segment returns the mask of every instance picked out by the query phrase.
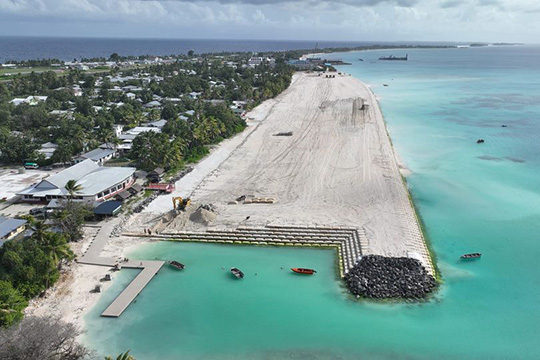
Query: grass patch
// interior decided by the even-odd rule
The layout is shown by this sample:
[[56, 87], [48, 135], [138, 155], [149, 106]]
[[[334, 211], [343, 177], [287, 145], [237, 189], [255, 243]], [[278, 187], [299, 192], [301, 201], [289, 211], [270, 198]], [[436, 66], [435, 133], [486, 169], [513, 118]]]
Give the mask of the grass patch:
[[167, 171], [164, 176], [164, 179], [167, 181], [174, 177], [178, 172], [182, 171], [185, 167], [185, 165], [183, 161], [175, 166], [174, 166]]
[[136, 162], [128, 158], [124, 157], [120, 158], [111, 159], [104, 164], [104, 166], [125, 167], [135, 167], [136, 163]]
[[143, 198], [147, 198], [151, 196], [154, 192], [153, 190], [145, 189], [143, 193]]
[[207, 155], [209, 154], [209, 152], [208, 148], [203, 146], [203, 147], [196, 148], [186, 157], [185, 162], [189, 164], [196, 163]]

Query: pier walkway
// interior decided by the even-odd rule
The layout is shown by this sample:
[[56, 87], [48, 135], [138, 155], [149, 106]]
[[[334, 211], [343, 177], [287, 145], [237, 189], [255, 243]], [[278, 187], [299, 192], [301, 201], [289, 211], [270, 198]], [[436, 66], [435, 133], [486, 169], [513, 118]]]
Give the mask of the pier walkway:
[[162, 267], [164, 263], [163, 261], [144, 261], [138, 260], [120, 261], [114, 258], [100, 256], [103, 249], [109, 240], [113, 230], [120, 222], [120, 218], [116, 218], [104, 223], [99, 230], [91, 244], [82, 257], [78, 259], [78, 263], [82, 264], [100, 266], [138, 269], [142, 270], [137, 276], [111, 304], [107, 308], [101, 315], [105, 317], [119, 317]]
[[138, 268], [143, 270], [138, 275], [124, 290], [105, 310], [101, 315], [105, 317], [119, 317], [126, 309], [136, 297], [152, 279], [160, 269], [164, 263], [163, 261], [130, 261], [123, 264], [122, 267], [131, 268]]

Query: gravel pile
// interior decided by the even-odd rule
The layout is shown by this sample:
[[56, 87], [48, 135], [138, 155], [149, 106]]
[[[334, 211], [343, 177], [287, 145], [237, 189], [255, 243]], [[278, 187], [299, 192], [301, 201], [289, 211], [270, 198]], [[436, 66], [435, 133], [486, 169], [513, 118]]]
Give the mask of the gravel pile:
[[399, 299], [421, 299], [426, 297], [430, 292], [434, 290], [437, 284], [433, 276], [429, 275], [418, 259], [402, 257], [398, 258], [375, 255], [368, 255], [363, 257], [350, 271], [345, 277], [345, 282], [350, 292], [355, 295], [367, 298], [380, 299], [390, 298]]

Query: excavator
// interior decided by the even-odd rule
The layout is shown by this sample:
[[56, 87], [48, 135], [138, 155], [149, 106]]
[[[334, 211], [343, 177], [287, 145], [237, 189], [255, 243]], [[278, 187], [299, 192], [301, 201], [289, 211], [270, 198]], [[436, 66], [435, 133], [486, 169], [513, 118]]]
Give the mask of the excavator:
[[173, 204], [173, 209], [176, 210], [184, 211], [191, 201], [190, 198], [185, 198], [185, 199], [179, 196], [178, 197], [174, 197], [172, 198]]

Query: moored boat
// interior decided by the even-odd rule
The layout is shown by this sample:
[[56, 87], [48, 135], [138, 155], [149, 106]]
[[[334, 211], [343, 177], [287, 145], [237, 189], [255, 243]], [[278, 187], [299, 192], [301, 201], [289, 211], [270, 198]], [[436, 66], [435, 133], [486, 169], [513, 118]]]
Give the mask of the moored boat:
[[230, 269], [231, 273], [237, 278], [240, 279], [244, 278], [244, 273], [240, 270], [237, 268], [234, 267]]
[[477, 259], [481, 258], [482, 255], [479, 253], [468, 253], [470, 254], [465, 254], [460, 257], [462, 260]]
[[317, 272], [313, 269], [301, 268], [291, 268], [292, 271], [296, 273], [308, 275], [312, 275]]
[[185, 267], [185, 265], [176, 261], [169, 261], [169, 265], [170, 265], [175, 268], [179, 270], [183, 270]]

